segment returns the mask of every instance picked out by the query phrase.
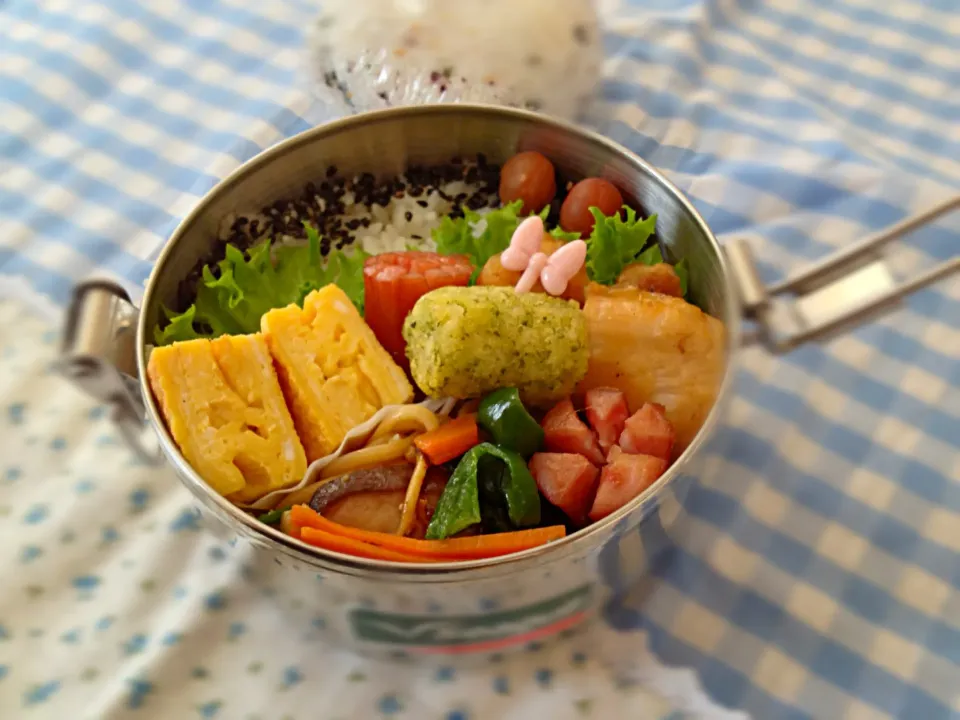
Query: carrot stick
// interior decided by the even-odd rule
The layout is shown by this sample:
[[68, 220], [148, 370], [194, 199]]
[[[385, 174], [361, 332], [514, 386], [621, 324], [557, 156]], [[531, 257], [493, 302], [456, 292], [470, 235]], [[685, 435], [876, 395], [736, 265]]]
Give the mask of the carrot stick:
[[431, 562], [431, 559], [399, 552], [343, 536], [330, 533], [311, 527], [307, 526], [302, 528], [300, 539], [311, 545], [345, 554], [371, 559], [388, 561], [422, 563]]
[[[564, 526], [559, 525], [525, 530], [442, 540], [419, 540], [411, 538], [401, 538], [411, 543], [424, 543], [421, 547], [425, 557], [435, 557], [439, 559], [460, 560], [481, 559], [506, 555], [537, 547], [564, 537], [566, 533]], [[419, 552], [408, 545], [406, 549], [411, 555]]]
[[475, 414], [465, 414], [417, 437], [414, 441], [415, 445], [427, 458], [433, 465], [440, 465], [461, 455], [479, 443], [479, 431]]
[[331, 534], [349, 538], [412, 556], [417, 556], [438, 561], [480, 559], [505, 555], [539, 546], [565, 536], [565, 529], [562, 525], [518, 531], [443, 540], [422, 540], [341, 525], [321, 516], [308, 507], [303, 505], [291, 508], [291, 518], [296, 526], [319, 529]]
[[293, 521], [292, 513], [288, 510], [281, 515], [280, 528], [282, 532], [294, 537], [299, 538], [300, 534], [300, 526]]

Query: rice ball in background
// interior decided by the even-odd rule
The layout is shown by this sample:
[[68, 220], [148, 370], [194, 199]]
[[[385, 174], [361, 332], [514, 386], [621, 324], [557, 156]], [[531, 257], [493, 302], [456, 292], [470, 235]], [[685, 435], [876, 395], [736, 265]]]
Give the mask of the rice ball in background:
[[521, 107], [573, 120], [586, 112], [599, 85], [602, 59], [602, 40], [596, 10], [591, 0], [325, 0], [308, 37], [312, 70], [326, 97], [342, 102], [356, 112], [398, 105], [444, 102], [484, 102]]

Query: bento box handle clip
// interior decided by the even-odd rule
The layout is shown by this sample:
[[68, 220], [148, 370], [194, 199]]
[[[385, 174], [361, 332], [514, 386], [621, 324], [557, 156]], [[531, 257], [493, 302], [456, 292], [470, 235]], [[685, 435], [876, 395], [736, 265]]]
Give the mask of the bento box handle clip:
[[745, 336], [745, 343], [759, 342], [773, 353], [785, 353], [806, 342], [824, 340], [891, 309], [906, 296], [960, 271], [960, 255], [955, 256], [907, 280], [898, 281], [880, 254], [881, 248], [952, 212], [960, 210], [960, 196], [956, 196], [887, 228], [873, 236], [847, 246], [778, 283], [768, 286], [760, 279], [750, 245], [742, 238], [731, 239], [724, 246], [729, 267], [739, 295], [742, 313], [754, 325]]
[[162, 459], [158, 443], [145, 422], [146, 414], [137, 379], [136, 342], [138, 311], [123, 288], [113, 281], [97, 279], [76, 285], [67, 313], [58, 371], [86, 394], [109, 407], [112, 419], [126, 445], [143, 461], [151, 465], [159, 464]]

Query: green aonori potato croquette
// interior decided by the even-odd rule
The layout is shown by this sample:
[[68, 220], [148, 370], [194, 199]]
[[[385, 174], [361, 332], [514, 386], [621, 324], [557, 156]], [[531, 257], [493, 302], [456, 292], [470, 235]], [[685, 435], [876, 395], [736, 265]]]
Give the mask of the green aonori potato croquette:
[[403, 332], [413, 377], [420, 388], [430, 397], [478, 397], [502, 387], [517, 387], [524, 402], [530, 405], [544, 407], [570, 395], [587, 370], [588, 354], [584, 316], [575, 301], [562, 300], [540, 293], [517, 293], [510, 287], [443, 287], [421, 297], [405, 320]]

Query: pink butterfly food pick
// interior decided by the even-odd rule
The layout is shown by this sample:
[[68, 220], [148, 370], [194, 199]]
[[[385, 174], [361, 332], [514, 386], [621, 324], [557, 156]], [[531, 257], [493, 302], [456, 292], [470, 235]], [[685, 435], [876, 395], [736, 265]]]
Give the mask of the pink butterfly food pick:
[[585, 262], [587, 249], [585, 241], [578, 239], [564, 245], [550, 256], [540, 273], [540, 281], [545, 291], [549, 294], [559, 296], [565, 291], [569, 282], [579, 271]]
[[540, 251], [544, 229], [543, 220], [538, 216], [534, 215], [521, 222], [512, 236], [510, 246], [501, 254], [501, 264], [505, 269], [522, 273], [521, 277], [514, 288], [517, 293], [529, 292], [538, 280], [548, 294], [556, 296], [563, 294], [569, 282], [580, 270], [586, 260], [586, 243], [582, 240], [576, 240], [566, 244], [549, 256]]
[[520, 223], [511, 238], [510, 245], [501, 255], [501, 264], [505, 269], [516, 272], [523, 272], [528, 266], [533, 256], [540, 251], [544, 229], [543, 219], [536, 215], [532, 215]]
[[525, 293], [530, 291], [536, 283], [542, 271], [546, 266], [548, 262], [548, 256], [541, 252], [537, 252], [529, 258], [529, 263], [514, 288], [517, 293]]

